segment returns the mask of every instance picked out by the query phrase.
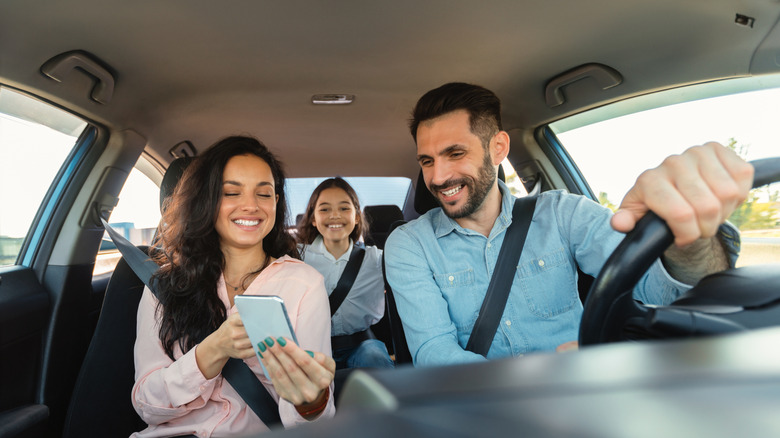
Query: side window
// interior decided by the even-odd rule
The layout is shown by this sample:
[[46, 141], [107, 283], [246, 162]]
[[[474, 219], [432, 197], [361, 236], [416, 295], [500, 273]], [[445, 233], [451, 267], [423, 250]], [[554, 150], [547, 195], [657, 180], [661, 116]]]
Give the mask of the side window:
[[[160, 220], [159, 197], [159, 186], [139, 168], [151, 169], [151, 165], [142, 157], [137, 165], [131, 172], [119, 196], [119, 201], [109, 219], [110, 225], [132, 243], [136, 245], [151, 245], [158, 224]], [[113, 271], [121, 255], [107, 234], [105, 232], [97, 257], [93, 276]]]
[[30, 233], [30, 228], [55, 177], [86, 127], [87, 123], [69, 113], [7, 88], [0, 87], [0, 267], [23, 263], [19, 258], [24, 240]]
[[[555, 123], [550, 126], [578, 167], [601, 203], [614, 210], [642, 171], [658, 165], [666, 156], [683, 152], [687, 147], [713, 140], [728, 146], [747, 161], [778, 155], [776, 119], [780, 111], [780, 89], [767, 89], [686, 102], [630, 113], [631, 102], [627, 101], [602, 109], [607, 117], [585, 113]], [[780, 184], [776, 184], [753, 190], [744, 204], [728, 219], [741, 230], [742, 246], [737, 266], [780, 262]], [[619, 105], [627, 105], [625, 115], [614, 117], [624, 108]], [[713, 87], [728, 85], [724, 83], [707, 85]], [[696, 95], [696, 91], [681, 90]], [[645, 96], [658, 100], [660, 96]]]

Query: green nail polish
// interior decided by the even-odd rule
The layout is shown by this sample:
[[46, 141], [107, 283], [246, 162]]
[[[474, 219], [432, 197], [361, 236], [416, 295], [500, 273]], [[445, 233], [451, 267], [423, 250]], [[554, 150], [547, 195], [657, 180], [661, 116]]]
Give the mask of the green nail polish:
[[314, 352], [307, 350], [306, 349], [306, 353], [310, 355], [313, 359], [314, 357]]
[[258, 351], [257, 353], [260, 358], [263, 359], [263, 355]]
[[277, 340], [278, 344], [282, 347], [286, 346], [286, 340], [282, 337], [278, 337]]
[[261, 342], [257, 344], [258, 349], [262, 352], [264, 352], [266, 351], [266, 347], [264, 343], [262, 342]]
[[268, 347], [272, 347], [274, 344], [274, 340], [270, 337], [266, 337], [264, 341], [265, 343]]

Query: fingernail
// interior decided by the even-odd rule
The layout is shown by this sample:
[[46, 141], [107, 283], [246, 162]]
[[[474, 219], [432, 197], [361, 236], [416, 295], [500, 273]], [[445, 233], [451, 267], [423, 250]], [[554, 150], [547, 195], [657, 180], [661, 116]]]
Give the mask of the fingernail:
[[262, 352], [264, 352], [266, 351], [266, 347], [264, 343], [262, 342], [261, 342], [257, 344], [258, 349]]
[[278, 337], [277, 340], [278, 344], [282, 347], [286, 346], [286, 340], [282, 337]]
[[258, 351], [257, 353], [260, 358], [263, 359], [263, 355]]
[[314, 357], [314, 352], [307, 350], [306, 349], [306, 353], [310, 355], [313, 359]]
[[264, 341], [267, 345], [268, 347], [272, 347], [274, 344], [274, 340], [270, 337], [266, 337]]

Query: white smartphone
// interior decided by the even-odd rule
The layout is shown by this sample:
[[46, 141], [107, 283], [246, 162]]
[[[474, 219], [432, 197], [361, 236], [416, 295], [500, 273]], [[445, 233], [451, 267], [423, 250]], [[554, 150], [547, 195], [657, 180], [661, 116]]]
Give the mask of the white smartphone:
[[[277, 296], [237, 295], [235, 301], [240, 316], [254, 349], [258, 353], [257, 345], [269, 336], [275, 340], [279, 337], [284, 337], [298, 343], [282, 299]], [[261, 360], [261, 365], [266, 376], [270, 378], [264, 366]]]

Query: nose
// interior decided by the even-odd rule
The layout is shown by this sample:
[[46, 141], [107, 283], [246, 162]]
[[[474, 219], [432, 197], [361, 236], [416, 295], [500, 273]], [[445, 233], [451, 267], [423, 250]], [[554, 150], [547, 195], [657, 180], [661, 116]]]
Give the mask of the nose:
[[244, 196], [241, 208], [245, 211], [259, 211], [259, 200], [254, 196]]
[[437, 160], [426, 168], [423, 168], [424, 179], [428, 182], [428, 186], [435, 185], [441, 185], [449, 179], [451, 175], [450, 168], [444, 160]]

